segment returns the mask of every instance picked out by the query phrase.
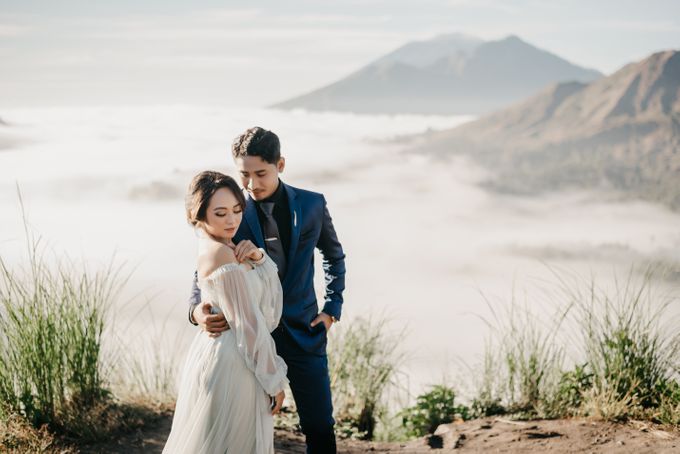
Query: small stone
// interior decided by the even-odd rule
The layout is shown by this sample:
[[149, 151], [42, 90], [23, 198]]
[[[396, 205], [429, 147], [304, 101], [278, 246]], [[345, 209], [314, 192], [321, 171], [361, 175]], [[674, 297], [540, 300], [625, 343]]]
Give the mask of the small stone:
[[450, 427], [445, 424], [442, 424], [438, 426], [434, 433], [434, 435], [440, 436], [447, 433], [451, 430]]

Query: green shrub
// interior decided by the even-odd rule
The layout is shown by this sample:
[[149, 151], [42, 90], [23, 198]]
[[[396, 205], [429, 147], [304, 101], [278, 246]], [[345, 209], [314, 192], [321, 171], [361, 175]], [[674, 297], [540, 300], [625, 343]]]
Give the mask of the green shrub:
[[664, 392], [659, 406], [651, 416], [657, 422], [676, 426], [680, 426], [680, 383], [677, 381], [667, 381], [667, 388]]
[[582, 330], [582, 353], [586, 360], [586, 368], [592, 379], [592, 388], [582, 403], [583, 413], [608, 419], [616, 420], [653, 414], [662, 405], [672, 404], [674, 391], [678, 385], [676, 372], [680, 366], [680, 332], [677, 328], [677, 319], [672, 316], [672, 304], [675, 300], [667, 295], [655, 292], [652, 285], [655, 269], [646, 269], [638, 279], [635, 270], [631, 270], [623, 283], [617, 282], [613, 289], [598, 288], [592, 280], [587, 287], [572, 284], [566, 289], [576, 308], [575, 322]]
[[[525, 310], [518, 311], [514, 300], [500, 316], [491, 308], [495, 318], [490, 324], [491, 339], [486, 346], [483, 368], [470, 411], [476, 418], [505, 412], [519, 418], [589, 415], [609, 420], [622, 420], [632, 417], [677, 425], [680, 420], [680, 395], [678, 377], [680, 369], [680, 332], [674, 306], [678, 299], [652, 290], [656, 270], [649, 268], [640, 273], [632, 269], [624, 281], [614, 280], [613, 288], [599, 288], [594, 281], [555, 272], [561, 293], [551, 297], [557, 310], [551, 320], [542, 321]], [[564, 370], [563, 365], [566, 350], [579, 362], [572, 370]], [[566, 302], [560, 303], [561, 296], [566, 296]]]
[[455, 394], [454, 390], [443, 385], [436, 385], [428, 392], [417, 397], [417, 401], [415, 405], [405, 409], [401, 413], [402, 419], [402, 423], [410, 436], [418, 437], [433, 433], [439, 425], [453, 422], [457, 417], [464, 420], [469, 419], [470, 415], [468, 407], [455, 404]]
[[585, 394], [592, 388], [593, 382], [593, 374], [588, 372], [587, 364], [578, 365], [572, 370], [563, 373], [559, 381], [554, 404], [554, 413], [558, 416], [572, 416], [578, 413], [583, 401]]

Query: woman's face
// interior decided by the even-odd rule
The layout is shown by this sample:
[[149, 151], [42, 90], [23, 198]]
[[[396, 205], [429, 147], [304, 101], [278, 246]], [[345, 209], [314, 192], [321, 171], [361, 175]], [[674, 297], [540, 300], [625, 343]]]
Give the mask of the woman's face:
[[230, 189], [224, 187], [217, 190], [210, 200], [206, 213], [206, 218], [204, 225], [206, 232], [216, 238], [227, 240], [231, 240], [234, 236], [242, 220], [242, 212], [243, 208]]

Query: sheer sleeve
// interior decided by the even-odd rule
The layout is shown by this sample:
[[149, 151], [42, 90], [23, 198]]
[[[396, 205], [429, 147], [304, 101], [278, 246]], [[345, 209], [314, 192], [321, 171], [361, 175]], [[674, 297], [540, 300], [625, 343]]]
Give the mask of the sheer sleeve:
[[283, 390], [288, 381], [286, 377], [287, 367], [284, 361], [277, 355], [274, 341], [270, 334], [269, 326], [256, 302], [252, 300], [248, 285], [243, 268], [237, 264], [226, 264], [219, 268], [207, 278], [207, 284], [211, 286], [218, 306], [223, 312], [236, 338], [237, 348], [244, 359], [248, 368], [253, 371], [258, 381], [269, 395], [274, 395]]
[[263, 250], [264, 256], [263, 261], [253, 264], [258, 275], [263, 285], [263, 293], [259, 302], [259, 306], [267, 325], [267, 329], [271, 332], [278, 326], [282, 314], [283, 298], [282, 289], [278, 274], [278, 270], [275, 263]]

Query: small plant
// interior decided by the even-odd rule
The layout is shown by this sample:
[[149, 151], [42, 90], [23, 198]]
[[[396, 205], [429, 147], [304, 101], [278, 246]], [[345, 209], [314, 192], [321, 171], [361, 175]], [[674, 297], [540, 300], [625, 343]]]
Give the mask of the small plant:
[[470, 408], [470, 412], [473, 418], [480, 418], [501, 415], [508, 413], [506, 407], [502, 405], [501, 399], [497, 397], [495, 398], [485, 394], [482, 394], [474, 398]]
[[470, 408], [472, 418], [479, 418], [504, 414], [508, 411], [502, 403], [502, 395], [506, 385], [503, 382], [504, 378], [500, 373], [502, 363], [498, 357], [498, 349], [492, 348], [493, 344], [493, 339], [487, 339], [485, 344], [484, 359], [481, 370], [472, 370], [470, 374], [474, 377], [482, 377], [479, 381], [474, 384], [477, 389]]
[[[632, 268], [623, 283], [616, 281], [613, 289], [598, 288], [593, 281], [588, 286], [568, 285], [567, 291], [577, 309], [576, 320], [583, 333], [583, 353], [592, 382], [592, 387], [586, 395], [584, 413], [610, 420], [617, 420], [654, 414], [664, 404], [666, 409], [672, 408], [674, 391], [678, 387], [677, 372], [680, 362], [680, 333], [677, 329], [677, 319], [670, 315], [673, 298], [653, 292], [652, 285], [655, 269], [648, 268], [637, 279]], [[666, 416], [667, 421], [674, 418]]]
[[477, 392], [473, 399], [472, 410], [473, 414], [479, 417], [511, 412], [517, 418], [552, 417], [551, 403], [561, 373], [564, 356], [563, 350], [556, 337], [568, 311], [560, 311], [547, 321], [518, 304], [513, 295], [512, 302], [499, 312], [490, 301], [486, 300], [494, 318], [487, 322], [492, 334], [486, 344], [482, 382], [477, 384]]
[[[633, 417], [676, 425], [680, 419], [680, 396], [678, 376], [680, 369], [680, 332], [673, 308], [678, 299], [652, 292], [654, 270], [649, 268], [638, 274], [633, 269], [623, 282], [615, 280], [612, 288], [600, 288], [593, 282], [555, 272], [562, 294], [552, 296], [555, 301], [566, 295], [566, 303], [558, 306], [564, 307], [547, 321], [542, 321], [525, 310], [517, 311], [514, 301], [500, 317], [494, 312], [494, 323], [489, 323], [492, 335], [486, 347], [483, 370], [470, 411], [476, 418], [505, 412], [517, 418], [550, 417], [566, 417], [580, 414], [616, 421]], [[567, 350], [578, 361], [578, 365], [567, 371], [562, 367]]]
[[587, 364], [584, 364], [576, 366], [573, 370], [563, 373], [559, 381], [553, 406], [553, 412], [559, 416], [572, 416], [577, 414], [583, 402], [585, 394], [592, 388], [593, 382], [593, 374], [588, 372]]
[[352, 438], [373, 439], [378, 421], [387, 409], [386, 395], [389, 388], [397, 385], [395, 378], [403, 358], [398, 348], [400, 336], [389, 335], [386, 331], [386, 324], [384, 320], [375, 323], [370, 320], [357, 319], [346, 329], [342, 330], [340, 326], [336, 327], [328, 351], [331, 386], [334, 398], [335, 418], [345, 428], [339, 435], [346, 434]]
[[652, 418], [659, 423], [673, 425], [680, 428], [680, 383], [677, 381], [669, 381], [667, 385], [668, 387], [663, 394], [659, 407], [653, 414]]
[[443, 385], [436, 385], [428, 392], [417, 397], [417, 401], [414, 406], [407, 408], [402, 411], [402, 423], [410, 436], [418, 437], [433, 433], [439, 425], [450, 423], [457, 419], [467, 420], [470, 416], [470, 412], [467, 406], [455, 404], [455, 394], [454, 390]]

